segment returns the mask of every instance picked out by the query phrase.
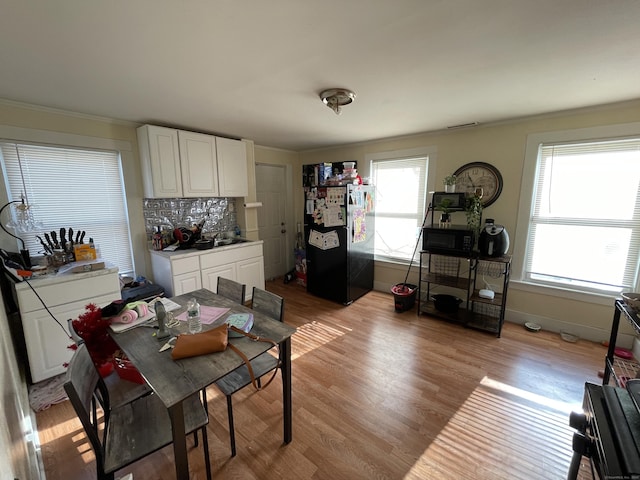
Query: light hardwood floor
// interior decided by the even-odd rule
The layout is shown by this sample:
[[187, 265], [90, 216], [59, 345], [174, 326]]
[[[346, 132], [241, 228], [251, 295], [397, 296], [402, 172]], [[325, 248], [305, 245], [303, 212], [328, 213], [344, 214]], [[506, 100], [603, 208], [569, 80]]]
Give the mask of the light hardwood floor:
[[[571, 456], [572, 429], [568, 425], [569, 411], [581, 409], [584, 381], [600, 382], [597, 373], [604, 366], [605, 347], [582, 339], [576, 343], [563, 342], [556, 332], [527, 332], [522, 326], [506, 323], [501, 338], [424, 316], [418, 317], [414, 311], [395, 313], [392, 294], [372, 292], [347, 307], [310, 296], [302, 286], [279, 280], [267, 283], [267, 289], [286, 298], [285, 321], [299, 329], [292, 339], [293, 443], [282, 446], [281, 384], [278, 380], [261, 393], [248, 388], [234, 396], [238, 456], [230, 459], [225, 398], [213, 387], [208, 389], [210, 418], [209, 441], [215, 479], [497, 479], [548, 480], [565, 478]], [[95, 479], [94, 457], [68, 401], [36, 414], [47, 480]], [[117, 474], [134, 473], [134, 479], [174, 479], [171, 447], [165, 449]], [[202, 450], [189, 451], [192, 479], [205, 479]]]

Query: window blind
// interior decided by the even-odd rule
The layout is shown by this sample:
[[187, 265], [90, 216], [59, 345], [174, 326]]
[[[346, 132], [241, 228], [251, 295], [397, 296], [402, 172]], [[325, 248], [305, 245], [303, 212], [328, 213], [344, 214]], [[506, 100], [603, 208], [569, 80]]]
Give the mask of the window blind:
[[578, 143], [540, 144], [525, 264], [525, 275], [530, 280], [553, 284], [560, 284], [588, 291], [617, 292], [634, 289], [637, 283], [640, 262], [640, 139], [617, 139]]
[[134, 272], [129, 226], [120, 157], [119, 152], [73, 148], [64, 148], [45, 145], [23, 144], [0, 142], [0, 151], [9, 200], [20, 200], [22, 192], [26, 195], [29, 204], [33, 206], [33, 216], [44, 225], [43, 231], [20, 235], [33, 256], [43, 250], [36, 236], [51, 231], [59, 232], [61, 227], [86, 232], [85, 243], [92, 237], [102, 259], [118, 266], [120, 273], [130, 274]]

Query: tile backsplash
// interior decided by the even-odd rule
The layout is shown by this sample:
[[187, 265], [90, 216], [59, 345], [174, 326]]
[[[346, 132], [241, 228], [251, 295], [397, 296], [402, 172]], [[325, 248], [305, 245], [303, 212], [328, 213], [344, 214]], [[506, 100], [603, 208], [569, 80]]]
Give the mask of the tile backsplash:
[[150, 199], [144, 198], [143, 203], [143, 212], [145, 220], [145, 228], [149, 245], [151, 249], [152, 236], [159, 225], [162, 230], [165, 245], [173, 242], [172, 232], [175, 228], [182, 227], [189, 228], [205, 219], [202, 232], [203, 236], [212, 236], [216, 234], [234, 230], [237, 223], [235, 198], [170, 198]]

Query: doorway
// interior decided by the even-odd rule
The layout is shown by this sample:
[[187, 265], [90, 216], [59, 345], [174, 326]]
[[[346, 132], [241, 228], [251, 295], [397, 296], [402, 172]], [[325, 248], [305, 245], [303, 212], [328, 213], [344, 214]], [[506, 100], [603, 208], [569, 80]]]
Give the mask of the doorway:
[[287, 197], [287, 171], [286, 166], [265, 164], [256, 164], [256, 199], [264, 205], [258, 209], [258, 226], [264, 249], [265, 279], [269, 280], [283, 276], [290, 268], [292, 251], [289, 247], [289, 238], [291, 238], [291, 228], [286, 220], [290, 218]]

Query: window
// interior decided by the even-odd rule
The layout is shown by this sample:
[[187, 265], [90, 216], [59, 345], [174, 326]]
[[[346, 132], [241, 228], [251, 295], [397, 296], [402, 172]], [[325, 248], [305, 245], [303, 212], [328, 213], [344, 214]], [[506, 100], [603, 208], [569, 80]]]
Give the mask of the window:
[[35, 235], [42, 237], [44, 232], [59, 231], [61, 227], [86, 232], [85, 244], [92, 237], [100, 253], [101, 257], [118, 266], [121, 274], [131, 274], [134, 270], [130, 235], [120, 157], [117, 151], [0, 142], [0, 156], [9, 200], [19, 200], [24, 191], [30, 205], [34, 205], [34, 215], [37, 221], [43, 222], [42, 232], [20, 234], [32, 256], [44, 250]]
[[424, 218], [427, 201], [427, 190], [428, 169], [433, 167], [435, 160], [435, 149], [418, 149], [413, 150], [367, 155], [367, 159], [371, 162], [371, 176], [376, 189], [376, 200], [375, 219], [376, 223], [375, 250], [376, 258], [405, 261], [409, 261], [412, 257]]
[[538, 143], [528, 221], [528, 232], [524, 247], [524, 259], [521, 279], [531, 283], [592, 293], [613, 294], [636, 289], [640, 263], [640, 138], [612, 138], [607, 139], [560, 142], [556, 141]]

